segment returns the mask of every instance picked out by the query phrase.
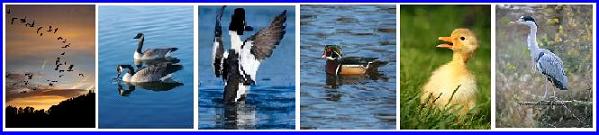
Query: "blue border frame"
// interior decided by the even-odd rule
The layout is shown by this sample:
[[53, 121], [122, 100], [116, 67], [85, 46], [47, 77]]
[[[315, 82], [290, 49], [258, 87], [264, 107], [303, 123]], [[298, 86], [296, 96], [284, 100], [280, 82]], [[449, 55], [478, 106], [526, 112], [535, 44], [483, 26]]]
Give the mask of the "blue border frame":
[[[574, 135], [595, 135], [597, 131], [582, 131], [578, 132], [570, 131], [566, 132], [560, 131], [555, 131], [551, 132], [545, 131], [492, 131], [488, 130], [472, 131], [432, 131], [428, 132], [416, 131], [344, 131], [340, 132], [322, 131], [262, 131], [242, 132], [233, 130], [229, 132], [202, 131], [160, 132], [130, 132], [98, 131], [57, 132], [4, 132], [1, 128], [3, 123], [0, 122], [0, 134], [13, 135], [43, 134], [48, 135], [79, 135], [83, 134], [90, 135], [102, 134], [119, 135], [146, 135], [169, 134], [185, 135], [192, 134], [208, 134], [231, 135], [237, 135], [241, 134], [248, 135], [262, 135], [266, 134], [281, 135], [301, 134], [316, 135], [330, 134], [359, 135], [368, 134], [391, 135], [401, 134], [404, 135], [429, 135], [448, 134], [471, 135], [498, 135], [517, 134], [540, 135], [559, 135], [563, 134]], [[49, 3], [112, 3], [155, 3], [394, 3], [398, 4], [403, 3], [420, 3], [424, 4], [429, 3], [597, 3], [597, 0], [145, 0], [141, 1], [131, 0], [54, 0], [50, 1], [42, 0], [2, 0], [2, 5], [5, 3]], [[3, 59], [3, 51], [0, 51], [0, 59]], [[599, 98], [599, 93], [595, 92], [595, 96]], [[0, 68], [0, 72], [4, 72], [3, 68]], [[0, 111], [0, 116], [3, 116], [2, 111]], [[0, 35], [3, 38], [3, 31]], [[3, 92], [1, 92], [0, 97], [2, 97]], [[0, 106], [4, 106], [1, 101]], [[3, 11], [3, 5], [0, 10]], [[597, 38], [597, 32], [594, 37]], [[4, 82], [2, 77], [0, 81]], [[3, 25], [3, 20], [0, 25]], [[3, 39], [0, 40], [3, 44]], [[2, 62], [0, 65], [3, 67]]]

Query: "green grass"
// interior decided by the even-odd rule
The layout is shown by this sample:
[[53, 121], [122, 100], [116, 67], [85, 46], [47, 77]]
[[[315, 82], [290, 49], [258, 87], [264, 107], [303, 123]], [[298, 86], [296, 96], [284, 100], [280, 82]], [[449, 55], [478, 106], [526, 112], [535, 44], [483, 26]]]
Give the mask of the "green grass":
[[[400, 13], [401, 32], [400, 41], [400, 80], [400, 113], [401, 129], [489, 129], [491, 116], [490, 103], [490, 73], [491, 67], [490, 24], [491, 26], [490, 6], [401, 6]], [[479, 48], [473, 58], [469, 61], [468, 66], [476, 77], [479, 90], [476, 107], [470, 111], [467, 115], [461, 117], [450, 111], [427, 107], [420, 105], [420, 93], [422, 86], [426, 83], [432, 72], [441, 65], [448, 63], [451, 59], [452, 55], [450, 50], [434, 47], [440, 43], [437, 38], [443, 36], [449, 36], [455, 28], [468, 28], [475, 32], [479, 42]], [[457, 106], [453, 106], [449, 108], [455, 109], [460, 108]]]

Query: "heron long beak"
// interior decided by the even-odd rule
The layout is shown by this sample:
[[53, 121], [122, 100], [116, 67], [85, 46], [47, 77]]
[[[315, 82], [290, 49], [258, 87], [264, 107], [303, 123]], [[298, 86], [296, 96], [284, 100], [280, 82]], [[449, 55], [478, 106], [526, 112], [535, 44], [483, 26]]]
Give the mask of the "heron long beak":
[[448, 42], [446, 43], [437, 45], [436, 47], [443, 48], [445, 48], [452, 49], [453, 45], [453, 41], [451, 39], [453, 38], [449, 37], [440, 37], [437, 39], [445, 42]]

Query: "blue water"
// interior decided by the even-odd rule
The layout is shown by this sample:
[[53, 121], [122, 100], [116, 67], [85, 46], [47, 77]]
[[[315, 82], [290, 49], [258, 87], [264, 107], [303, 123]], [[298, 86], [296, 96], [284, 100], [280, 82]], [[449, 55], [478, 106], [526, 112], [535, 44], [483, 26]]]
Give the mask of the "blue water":
[[[199, 77], [200, 82], [199, 91], [199, 129], [295, 129], [295, 36], [295, 12], [293, 6], [276, 6], [272, 7], [252, 6], [244, 7], [246, 11], [246, 21], [248, 25], [253, 26], [255, 30], [252, 32], [247, 32], [241, 37], [244, 39], [252, 35], [260, 29], [268, 26], [275, 16], [279, 14], [284, 10], [287, 10], [287, 23], [286, 33], [281, 43], [274, 51], [273, 55], [262, 63], [256, 77], [256, 85], [251, 87], [245, 101], [235, 106], [225, 107], [222, 102], [224, 83], [221, 78], [216, 78], [212, 66], [212, 40], [214, 36], [215, 13], [221, 6], [200, 6], [199, 11]], [[223, 30], [227, 31], [232, 11], [238, 7], [233, 6], [226, 9], [222, 21]], [[230, 48], [230, 40], [226, 31], [224, 34], [225, 49]]]
[[[193, 128], [193, 30], [193, 6], [100, 6], [98, 15], [99, 23], [99, 57], [98, 83], [99, 99], [99, 128]], [[113, 80], [116, 76], [116, 64], [133, 64], [133, 53], [137, 46], [137, 41], [132, 38], [142, 31], [145, 35], [144, 48], [173, 47], [180, 48], [172, 55], [180, 59], [183, 69], [173, 74], [175, 80], [183, 84], [182, 86], [171, 86], [158, 84], [153, 86], [136, 86], [134, 91], [127, 91], [122, 94], [127, 96], [121, 96], [118, 89], [118, 84]], [[127, 84], [121, 84], [124, 89], [131, 89]]]
[[[301, 110], [300, 115], [301, 129], [395, 129], [396, 119], [396, 41], [396, 12], [395, 5], [363, 6], [301, 6], [301, 54], [301, 92]], [[344, 56], [375, 57], [390, 63], [379, 68], [381, 75], [371, 76], [347, 76], [339, 78], [327, 78], [325, 71], [325, 60], [321, 58], [325, 44], [335, 44], [340, 45]]]

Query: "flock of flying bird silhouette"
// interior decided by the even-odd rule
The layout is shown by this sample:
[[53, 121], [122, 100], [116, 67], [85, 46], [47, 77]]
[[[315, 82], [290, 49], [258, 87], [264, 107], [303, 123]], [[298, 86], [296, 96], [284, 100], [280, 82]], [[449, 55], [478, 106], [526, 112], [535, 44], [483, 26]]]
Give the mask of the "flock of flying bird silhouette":
[[[27, 18], [27, 15], [21, 18], [17, 17], [11, 9], [7, 9], [7, 13], [6, 14], [10, 16], [10, 26], [18, 26], [18, 24], [25, 24], [25, 28], [35, 28], [37, 27], [36, 31], [36, 35], [39, 35], [39, 37], [43, 37], [45, 32], [47, 35], [52, 34], [56, 35], [59, 30], [59, 27], [53, 27], [52, 25], [44, 26], [40, 25], [36, 25], [35, 19], [31, 18]], [[66, 57], [67, 55], [67, 49], [71, 47], [71, 42], [68, 42], [66, 37], [58, 36], [56, 39], [58, 42], [64, 44], [58, 48], [60, 52], [56, 58], [54, 71], [58, 72], [60, 74], [54, 79], [59, 79], [64, 77], [66, 72], [75, 72], [74, 65], [70, 63], [67, 63]], [[24, 74], [26, 78], [22, 82], [26, 87], [31, 85], [30, 80], [34, 79], [34, 73], [28, 72]], [[49, 87], [54, 87], [58, 80], [54, 80], [46, 79]], [[78, 77], [84, 78], [85, 74], [79, 72]], [[39, 88], [34, 87], [30, 90], [36, 90]], [[21, 82], [13, 83], [13, 86], [18, 84]]]

